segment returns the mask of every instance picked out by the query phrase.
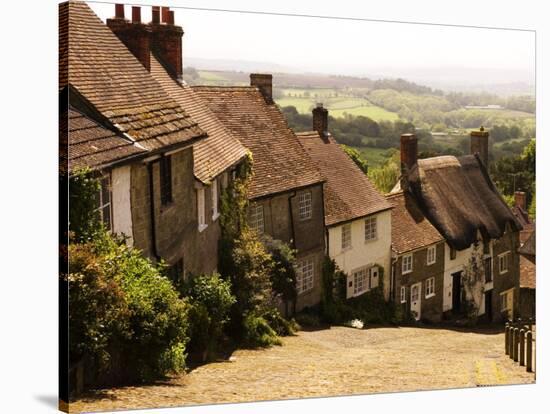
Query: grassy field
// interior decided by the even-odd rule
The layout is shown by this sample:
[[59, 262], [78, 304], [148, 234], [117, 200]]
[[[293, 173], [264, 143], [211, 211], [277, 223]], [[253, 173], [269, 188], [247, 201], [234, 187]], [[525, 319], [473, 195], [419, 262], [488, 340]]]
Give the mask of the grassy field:
[[382, 165], [387, 161], [391, 154], [391, 150], [372, 147], [363, 146], [359, 147], [352, 147], [359, 151], [364, 159], [367, 160], [369, 167], [378, 167]]

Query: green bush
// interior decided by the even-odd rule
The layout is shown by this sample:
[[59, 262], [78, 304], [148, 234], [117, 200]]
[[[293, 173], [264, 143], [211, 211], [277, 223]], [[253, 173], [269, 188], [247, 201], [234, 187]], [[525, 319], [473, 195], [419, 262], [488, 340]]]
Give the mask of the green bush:
[[73, 173], [69, 180], [69, 196], [70, 200], [69, 219], [69, 227], [74, 241], [82, 242], [91, 241], [97, 233], [101, 231], [102, 225], [99, 219], [99, 214], [96, 210], [97, 206], [97, 197], [101, 188], [99, 181], [88, 168], [81, 169]]
[[191, 326], [191, 334], [190, 349], [197, 352], [214, 351], [222, 335], [224, 326], [229, 320], [229, 314], [231, 307], [235, 304], [236, 300], [231, 291], [231, 286], [230, 282], [222, 279], [219, 274], [215, 273], [210, 275], [202, 275], [191, 279], [184, 287], [183, 292], [190, 300], [192, 307], [190, 314]]
[[275, 345], [281, 345], [282, 343], [276, 332], [272, 329], [267, 321], [263, 317], [249, 314], [244, 317], [243, 322], [244, 334], [243, 341], [243, 345], [250, 348], [267, 347]]
[[[171, 372], [178, 372], [185, 368], [185, 348], [188, 341], [188, 303], [181, 299], [169, 280], [163, 276], [160, 269], [142, 256], [140, 252], [128, 247], [124, 242], [104, 233], [98, 233], [93, 242], [82, 244], [72, 244], [69, 248], [70, 267], [69, 282], [70, 330], [71, 349], [77, 357], [90, 356], [94, 362], [94, 367], [107, 378], [117, 382], [147, 381]], [[117, 360], [116, 364], [111, 363], [111, 359]]]
[[277, 309], [271, 309], [267, 311], [261, 316], [268, 322], [270, 327], [274, 330], [277, 335], [282, 336], [286, 336], [293, 335], [299, 330], [299, 326], [294, 319], [288, 320], [283, 317]]

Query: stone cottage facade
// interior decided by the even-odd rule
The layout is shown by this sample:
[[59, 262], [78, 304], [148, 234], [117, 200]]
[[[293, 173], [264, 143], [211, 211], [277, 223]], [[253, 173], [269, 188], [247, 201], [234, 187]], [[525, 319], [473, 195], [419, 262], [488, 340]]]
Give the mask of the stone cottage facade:
[[358, 296], [378, 286], [383, 286], [385, 297], [389, 299], [391, 248], [391, 206], [375, 188], [364, 173], [344, 151], [328, 131], [328, 111], [320, 105], [313, 110], [313, 132], [296, 133], [303, 148], [320, 171], [325, 181], [324, 192], [325, 239], [327, 255], [334, 259], [339, 268], [347, 274], [346, 291], [346, 298]]
[[267, 74], [250, 74], [251, 86], [233, 87], [193, 86], [193, 91], [206, 102], [209, 108], [237, 139], [252, 153], [254, 173], [249, 190], [249, 225], [260, 234], [265, 234], [287, 243], [297, 251], [297, 300], [293, 307], [297, 311], [319, 303], [321, 295], [321, 269], [325, 248], [324, 236], [323, 189], [323, 178], [303, 149], [293, 131], [289, 128], [283, 115], [274, 102], [272, 96], [272, 76]]

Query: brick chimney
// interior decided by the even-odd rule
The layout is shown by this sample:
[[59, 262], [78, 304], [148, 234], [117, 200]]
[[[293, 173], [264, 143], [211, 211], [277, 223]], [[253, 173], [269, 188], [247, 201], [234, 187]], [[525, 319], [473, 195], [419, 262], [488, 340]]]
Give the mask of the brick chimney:
[[115, 4], [115, 17], [107, 19], [107, 25], [132, 53], [143, 65], [150, 72], [150, 31], [149, 27], [141, 22], [141, 8], [137, 6], [132, 6], [132, 21], [126, 20], [124, 13], [124, 4]]
[[259, 88], [260, 91], [264, 98], [265, 102], [269, 105], [274, 103], [272, 96], [272, 74], [265, 74], [251, 73], [250, 76], [250, 82], [251, 86], [255, 86]]
[[177, 79], [181, 79], [183, 74], [182, 44], [182, 39], [184, 32], [182, 27], [174, 25], [174, 11], [169, 10], [169, 7], [163, 7], [153, 6], [152, 13], [152, 21], [149, 25], [151, 32], [151, 49], [155, 52], [172, 76]]
[[471, 139], [471, 153], [472, 155], [477, 153], [485, 166], [488, 170], [488, 142], [489, 134], [482, 126], [479, 131], [473, 131], [470, 133]]
[[328, 110], [324, 108], [322, 103], [318, 103], [316, 107], [312, 110], [313, 120], [313, 130], [317, 131], [322, 138], [326, 140], [329, 136], [328, 127]]
[[527, 211], [526, 194], [525, 192], [521, 191], [515, 191], [514, 195], [515, 199], [515, 206], [520, 208], [524, 210], [522, 211]]
[[407, 172], [417, 163], [417, 139], [415, 135], [410, 133], [408, 134], [402, 134], [400, 140], [401, 169], [403, 174]]

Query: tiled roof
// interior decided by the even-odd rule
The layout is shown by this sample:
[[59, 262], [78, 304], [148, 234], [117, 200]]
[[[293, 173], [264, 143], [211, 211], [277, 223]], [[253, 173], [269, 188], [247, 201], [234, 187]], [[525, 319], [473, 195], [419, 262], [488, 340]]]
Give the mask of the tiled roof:
[[223, 87], [193, 86], [193, 90], [202, 98], [221, 121], [243, 145], [252, 152], [254, 169], [249, 195], [251, 199], [311, 185], [322, 182], [322, 177], [300, 145], [296, 136], [289, 128], [283, 115], [276, 105], [268, 105], [259, 91], [256, 87]]
[[206, 135], [175, 101], [169, 97], [151, 75], [107, 26], [94, 13], [85, 3], [72, 0], [60, 5], [60, 46], [60, 90], [64, 88], [68, 82], [88, 101], [121, 132], [127, 133], [149, 150], [153, 150], [173, 145], [188, 143]]
[[536, 254], [536, 230], [535, 231], [534, 229], [528, 238], [521, 246], [519, 250], [520, 253], [526, 255], [531, 256], [535, 256]]
[[392, 226], [391, 237], [392, 235], [392, 249], [399, 254], [425, 247], [444, 240], [442, 236], [424, 215], [416, 203], [413, 196], [406, 192], [401, 191], [386, 196], [387, 201], [394, 207], [391, 214]]
[[536, 288], [536, 267], [535, 263], [530, 260], [522, 255], [520, 255], [520, 287], [523, 288], [532, 288], [532, 289]]
[[194, 91], [185, 83], [181, 84], [172, 78], [156, 57], [151, 55], [151, 74], [159, 83], [162, 87], [208, 134], [207, 138], [194, 145], [194, 174], [200, 181], [207, 183], [228, 168], [240, 161], [246, 154], [246, 149], [228, 130]]
[[325, 141], [316, 131], [296, 133], [301, 144], [326, 181], [324, 186], [325, 204], [325, 222], [327, 226], [363, 217], [392, 207], [386, 200], [383, 195], [379, 193], [367, 177], [331, 136]]
[[449, 245], [457, 250], [463, 250], [472, 244], [477, 238], [478, 230], [484, 235], [493, 239], [498, 239], [503, 235], [507, 224], [511, 225], [513, 230], [519, 231], [522, 227], [500, 194], [491, 180], [488, 173], [477, 155], [468, 155], [460, 157], [443, 156], [421, 159], [413, 166], [409, 175], [410, 187], [418, 205], [426, 216], [444, 237]]
[[[60, 140], [61, 164], [66, 165], [67, 159], [67, 148], [68, 150], [68, 157], [69, 171], [73, 171], [77, 168], [82, 167], [98, 167], [135, 155], [142, 154], [147, 152], [144, 148], [137, 144], [100, 125], [73, 108], [70, 108], [61, 114], [59, 126], [62, 138]], [[67, 143], [67, 131], [69, 139]]]

